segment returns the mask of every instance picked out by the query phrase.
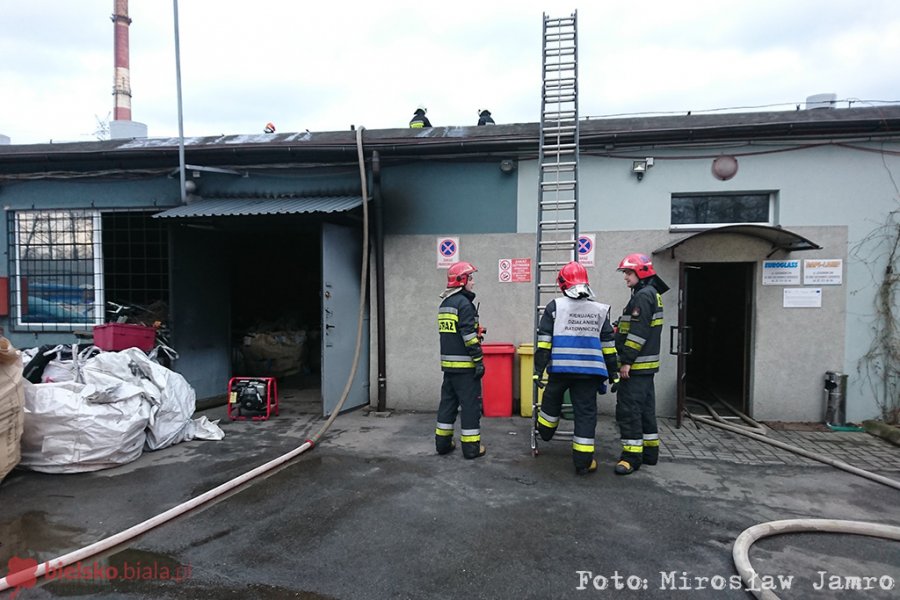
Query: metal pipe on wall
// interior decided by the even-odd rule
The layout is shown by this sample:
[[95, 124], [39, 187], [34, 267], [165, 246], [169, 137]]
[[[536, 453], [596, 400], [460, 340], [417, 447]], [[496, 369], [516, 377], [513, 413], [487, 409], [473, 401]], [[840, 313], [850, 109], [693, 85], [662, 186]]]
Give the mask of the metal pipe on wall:
[[373, 187], [373, 202], [375, 229], [376, 293], [377, 335], [377, 411], [382, 412], [386, 410], [386, 354], [385, 331], [385, 310], [384, 247], [383, 206], [380, 179], [381, 172], [380, 155], [375, 150], [372, 155]]
[[180, 199], [183, 204], [187, 204], [187, 198], [185, 166], [184, 136], [183, 129], [182, 98], [180, 60], [180, 46], [178, 10], [178, 0], [173, 0], [176, 73], [177, 99], [178, 126], [179, 138], [179, 168], [180, 190]]

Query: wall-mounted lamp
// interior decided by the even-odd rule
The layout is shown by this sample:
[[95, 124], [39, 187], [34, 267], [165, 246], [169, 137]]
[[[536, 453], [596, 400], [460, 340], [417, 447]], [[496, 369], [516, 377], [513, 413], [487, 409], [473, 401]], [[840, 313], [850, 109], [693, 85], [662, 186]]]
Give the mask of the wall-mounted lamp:
[[654, 159], [651, 157], [640, 160], [633, 160], [632, 173], [636, 176], [638, 181], [642, 180], [645, 173], [652, 167], [654, 163]]
[[506, 159], [501, 161], [500, 165], [500, 169], [503, 173], [508, 174], [512, 172], [516, 169], [516, 165], [514, 161], [509, 159]]

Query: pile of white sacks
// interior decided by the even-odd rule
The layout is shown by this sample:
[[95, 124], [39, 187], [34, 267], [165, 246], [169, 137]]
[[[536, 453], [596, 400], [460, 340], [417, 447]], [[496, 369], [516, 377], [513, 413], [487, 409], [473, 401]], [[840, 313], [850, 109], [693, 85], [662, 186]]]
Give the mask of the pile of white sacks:
[[72, 473], [98, 470], [128, 463], [138, 458], [144, 450], [158, 450], [181, 442], [195, 439], [222, 440], [224, 433], [217, 424], [204, 417], [192, 419], [196, 406], [196, 394], [183, 376], [155, 362], [137, 347], [115, 352], [102, 352], [88, 358], [79, 358], [76, 351], [75, 360], [56, 360], [49, 362], [39, 385], [23, 380], [25, 400], [25, 421], [21, 444], [21, 467], [48, 473]]

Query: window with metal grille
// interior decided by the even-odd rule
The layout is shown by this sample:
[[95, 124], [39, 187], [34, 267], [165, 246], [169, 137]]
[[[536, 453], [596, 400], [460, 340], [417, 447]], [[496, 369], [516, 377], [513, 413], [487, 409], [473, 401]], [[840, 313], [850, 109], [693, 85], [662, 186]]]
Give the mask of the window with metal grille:
[[774, 194], [770, 192], [756, 193], [739, 193], [691, 194], [673, 194], [671, 198], [671, 229], [701, 229], [728, 225], [753, 223], [770, 225], [774, 224]]
[[106, 211], [71, 209], [65, 210], [18, 211], [8, 214], [10, 293], [10, 320], [12, 329], [30, 331], [76, 331], [88, 329], [94, 325], [144, 314], [150, 322], [167, 320], [168, 280], [168, 241], [165, 227], [150, 217], [154, 213], [143, 211]]

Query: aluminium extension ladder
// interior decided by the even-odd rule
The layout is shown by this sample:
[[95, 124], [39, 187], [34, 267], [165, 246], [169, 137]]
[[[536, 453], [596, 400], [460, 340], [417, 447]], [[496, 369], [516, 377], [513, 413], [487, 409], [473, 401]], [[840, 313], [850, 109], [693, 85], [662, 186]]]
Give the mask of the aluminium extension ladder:
[[[577, 258], [578, 222], [578, 172], [579, 138], [577, 71], [577, 10], [568, 17], [555, 19], [543, 14], [543, 77], [539, 156], [539, 179], [536, 248], [536, 269], [534, 331], [534, 350], [537, 351], [537, 331], [544, 308], [558, 293], [556, 277], [561, 267]], [[538, 389], [535, 383], [532, 397], [533, 401], [531, 443], [532, 453], [537, 455], [537, 441]], [[570, 440], [573, 432], [558, 431], [555, 436]]]

